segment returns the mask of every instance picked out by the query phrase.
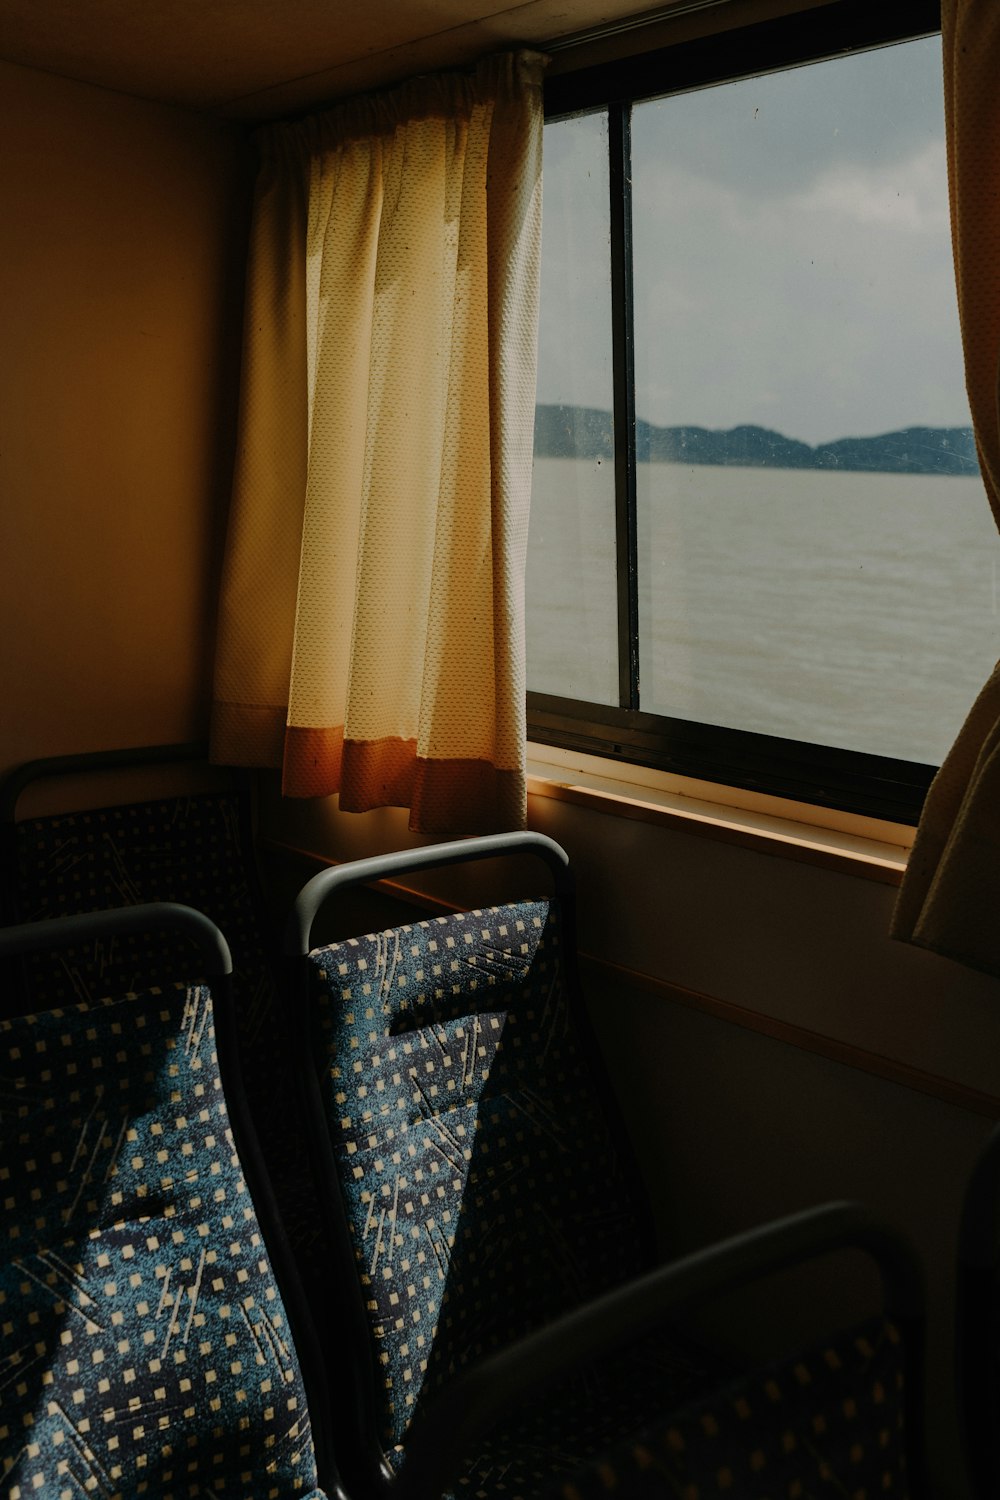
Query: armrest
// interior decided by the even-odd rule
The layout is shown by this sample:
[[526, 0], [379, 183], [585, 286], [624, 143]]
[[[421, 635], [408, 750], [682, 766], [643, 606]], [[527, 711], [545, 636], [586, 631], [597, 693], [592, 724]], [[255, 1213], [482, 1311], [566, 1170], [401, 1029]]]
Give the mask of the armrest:
[[881, 1273], [885, 1308], [903, 1333], [916, 1382], [922, 1357], [923, 1291], [921, 1268], [903, 1238], [871, 1217], [860, 1204], [830, 1203], [756, 1228], [657, 1269], [561, 1318], [472, 1367], [414, 1423], [407, 1441], [407, 1458], [393, 1491], [403, 1500], [429, 1500], [442, 1494], [463, 1458], [500, 1418], [575, 1366], [600, 1357], [686, 1309], [759, 1278], [829, 1252], [859, 1248], [874, 1259]]

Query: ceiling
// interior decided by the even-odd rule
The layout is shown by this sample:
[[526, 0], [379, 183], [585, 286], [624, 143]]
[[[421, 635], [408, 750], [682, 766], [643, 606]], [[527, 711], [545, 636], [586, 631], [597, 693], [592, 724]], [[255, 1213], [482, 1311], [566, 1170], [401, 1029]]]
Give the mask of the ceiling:
[[[488, 52], [515, 45], [539, 46], [621, 22], [651, 10], [648, 0], [381, 0], [0, 0], [0, 55], [8, 61], [139, 96], [246, 120], [274, 118], [430, 69], [464, 64]], [[710, 0], [677, 0], [658, 6], [655, 14], [701, 8]]]

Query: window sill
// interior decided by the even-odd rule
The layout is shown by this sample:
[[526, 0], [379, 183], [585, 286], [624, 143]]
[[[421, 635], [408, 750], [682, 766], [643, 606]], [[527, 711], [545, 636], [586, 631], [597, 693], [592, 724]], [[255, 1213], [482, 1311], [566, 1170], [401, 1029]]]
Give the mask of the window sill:
[[531, 742], [528, 746], [528, 796], [566, 802], [607, 815], [646, 822], [752, 849], [776, 857], [796, 860], [892, 886], [900, 885], [915, 832], [913, 827], [664, 773], [652, 769]]

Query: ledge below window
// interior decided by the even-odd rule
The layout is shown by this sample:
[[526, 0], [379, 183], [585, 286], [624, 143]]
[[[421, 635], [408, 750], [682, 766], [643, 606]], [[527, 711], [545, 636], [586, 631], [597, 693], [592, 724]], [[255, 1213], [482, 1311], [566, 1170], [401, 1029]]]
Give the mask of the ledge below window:
[[609, 816], [633, 819], [750, 848], [769, 855], [801, 861], [892, 886], [899, 886], [915, 833], [913, 827], [696, 780], [532, 742], [528, 746], [528, 796], [570, 803]]

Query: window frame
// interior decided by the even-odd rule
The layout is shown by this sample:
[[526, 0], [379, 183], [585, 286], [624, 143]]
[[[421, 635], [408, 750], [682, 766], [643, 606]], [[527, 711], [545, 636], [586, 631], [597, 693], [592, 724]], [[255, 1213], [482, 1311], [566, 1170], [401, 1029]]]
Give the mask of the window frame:
[[608, 112], [613, 411], [618, 599], [619, 707], [529, 691], [527, 695], [527, 729], [533, 741], [807, 803], [915, 825], [937, 766], [649, 713], [639, 708], [639, 641], [630, 139], [631, 104], [825, 60], [940, 32], [940, 0], [830, 0], [805, 10], [550, 77], [545, 83], [545, 118], [552, 121], [602, 108]]

